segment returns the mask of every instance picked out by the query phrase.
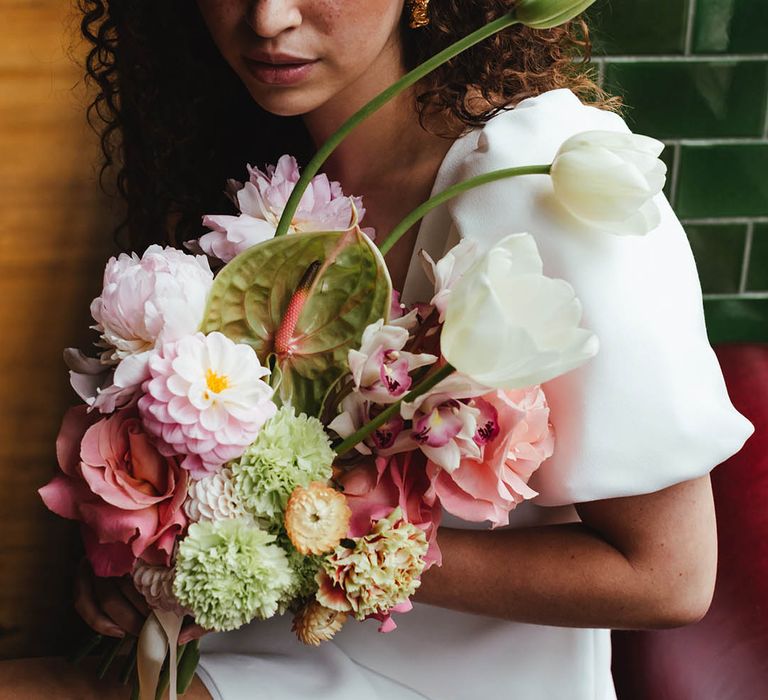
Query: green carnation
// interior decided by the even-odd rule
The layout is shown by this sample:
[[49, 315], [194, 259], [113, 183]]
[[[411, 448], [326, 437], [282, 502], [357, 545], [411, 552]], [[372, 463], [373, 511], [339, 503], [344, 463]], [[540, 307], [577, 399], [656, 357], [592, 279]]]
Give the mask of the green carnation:
[[327, 481], [332, 475], [331, 467], [335, 454], [330, 445], [330, 441], [320, 421], [302, 413], [297, 416], [291, 406], [283, 406], [261, 429], [256, 439], [246, 450], [239, 460], [230, 463], [235, 491], [239, 501], [248, 512], [260, 519], [280, 523], [289, 497], [296, 486], [306, 486], [313, 481]]
[[294, 548], [289, 539], [285, 537], [278, 537], [278, 541], [287, 553], [289, 562], [293, 573], [293, 585], [285, 593], [280, 603], [280, 612], [284, 612], [297, 602], [314, 596], [317, 588], [316, 576], [321, 567], [320, 557], [303, 555]]
[[173, 591], [179, 603], [193, 612], [197, 623], [207, 628], [222, 631], [239, 628], [256, 617], [267, 618], [275, 614], [286, 591], [295, 585], [294, 574], [285, 551], [275, 543], [276, 538], [245, 519], [229, 519], [214, 522], [206, 521], [191, 524], [186, 538], [180, 542], [176, 563], [176, 571]]

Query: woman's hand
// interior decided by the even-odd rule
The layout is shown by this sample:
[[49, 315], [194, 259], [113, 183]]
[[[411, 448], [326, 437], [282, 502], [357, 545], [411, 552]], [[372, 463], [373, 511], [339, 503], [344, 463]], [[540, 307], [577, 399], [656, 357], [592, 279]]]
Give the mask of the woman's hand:
[[104, 578], [95, 576], [88, 560], [84, 557], [80, 562], [75, 580], [74, 591], [74, 604], [77, 611], [86, 623], [98, 633], [112, 637], [123, 637], [127, 634], [138, 636], [150, 609], [143, 597], [136, 591], [130, 576]]
[[[84, 556], [79, 565], [74, 586], [75, 608], [86, 623], [97, 632], [106, 636], [121, 638], [128, 634], [138, 637], [146, 619], [151, 610], [143, 597], [136, 589], [130, 576], [104, 578], [95, 576], [88, 560]], [[191, 617], [187, 617], [182, 627], [179, 638], [179, 645], [201, 637], [210, 631], [195, 623]]]

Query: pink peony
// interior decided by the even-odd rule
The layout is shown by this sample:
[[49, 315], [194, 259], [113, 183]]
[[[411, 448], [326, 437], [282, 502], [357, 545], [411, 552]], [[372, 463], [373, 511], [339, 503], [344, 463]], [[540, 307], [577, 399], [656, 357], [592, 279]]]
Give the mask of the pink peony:
[[434, 564], [441, 565], [441, 554], [437, 541], [437, 532], [441, 515], [439, 504], [429, 503], [423, 498], [430, 485], [425, 472], [425, 459], [421, 453], [414, 451], [387, 457], [379, 457], [372, 463], [364, 463], [341, 475], [337, 480], [342, 486], [352, 513], [348, 536], [360, 537], [369, 533], [372, 522], [389, 516], [395, 508], [400, 507], [405, 520], [425, 531], [429, 547], [425, 559], [427, 569]]
[[[298, 162], [292, 156], [283, 155], [275, 166], [267, 166], [266, 172], [248, 165], [250, 180], [232, 194], [241, 215], [206, 215], [203, 220], [204, 225], [214, 230], [199, 238], [196, 245], [207, 254], [226, 262], [250, 247], [272, 238], [288, 199], [299, 178]], [[321, 231], [346, 230], [362, 219], [365, 211], [360, 197], [345, 197], [339, 183], [328, 179], [326, 175], [320, 174], [314, 177], [302, 197], [289, 229], [290, 233]]]
[[131, 405], [137, 397], [142, 383], [148, 376], [147, 363], [150, 351], [159, 344], [179, 339], [197, 330], [202, 320], [213, 276], [205, 256], [192, 256], [173, 248], [153, 245], [140, 258], [136, 253], [111, 258], [106, 265], [102, 293], [91, 303], [91, 312], [96, 324], [94, 328], [101, 333], [100, 345], [105, 348], [100, 359], [89, 358], [73, 348], [65, 350], [65, 361], [69, 368], [71, 386], [88, 405], [105, 413]]
[[272, 389], [261, 378], [270, 372], [261, 365], [252, 347], [234, 342], [219, 332], [207, 334], [199, 333], [165, 345], [152, 353], [149, 360], [150, 379], [143, 383], [144, 395], [139, 399], [138, 407], [147, 430], [159, 439], [158, 447], [165, 454], [184, 454], [183, 467], [191, 471], [194, 478], [202, 478], [228, 461], [237, 458], [255, 438], [264, 422], [275, 414], [277, 406], [271, 401]]
[[130, 573], [138, 556], [155, 565], [169, 566], [175, 542], [188, 524], [182, 508], [187, 493], [188, 475], [173, 457], [162, 457], [143, 429], [135, 410], [119, 411], [99, 421], [88, 415], [86, 406], [78, 406], [66, 412], [57, 441], [57, 456], [62, 473], [38, 490], [46, 506], [61, 517], [81, 521], [86, 552], [97, 576], [119, 576]]
[[[431, 485], [425, 495], [427, 502], [434, 505], [439, 502], [445, 510], [467, 521], [490, 521], [493, 527], [508, 524], [510, 511], [522, 501], [538, 495], [526, 485], [534, 471], [554, 452], [554, 433], [549, 421], [549, 409], [541, 387], [536, 386], [525, 389], [510, 391], [495, 391], [483, 396], [482, 400], [495, 410], [497, 426], [487, 431], [479, 429], [481, 458], [463, 457], [458, 468], [450, 472], [429, 461], [426, 470]], [[482, 412], [491, 414], [487, 408]]]
[[202, 320], [209, 292], [213, 282], [213, 274], [204, 256], [194, 256], [170, 247], [162, 248], [158, 245], [151, 245], [142, 256], [122, 254], [109, 260], [105, 269], [102, 294], [91, 303], [91, 311], [106, 351], [101, 355], [104, 361], [115, 361], [150, 350], [160, 344], [176, 340], [197, 331]]

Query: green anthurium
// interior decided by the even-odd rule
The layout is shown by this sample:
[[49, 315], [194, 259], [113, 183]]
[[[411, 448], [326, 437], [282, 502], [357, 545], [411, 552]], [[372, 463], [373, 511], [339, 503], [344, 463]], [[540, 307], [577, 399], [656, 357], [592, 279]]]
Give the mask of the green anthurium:
[[206, 333], [219, 330], [233, 340], [252, 345], [263, 364], [273, 359], [277, 378], [276, 399], [277, 403], [291, 403], [297, 410], [316, 416], [331, 385], [348, 370], [347, 357], [349, 349], [359, 346], [364, 328], [379, 319], [388, 317], [391, 301], [391, 281], [382, 256], [370, 239], [357, 228], [346, 232], [323, 232], [296, 234], [273, 239], [255, 246], [237, 256], [220, 271], [213, 284], [201, 330]]

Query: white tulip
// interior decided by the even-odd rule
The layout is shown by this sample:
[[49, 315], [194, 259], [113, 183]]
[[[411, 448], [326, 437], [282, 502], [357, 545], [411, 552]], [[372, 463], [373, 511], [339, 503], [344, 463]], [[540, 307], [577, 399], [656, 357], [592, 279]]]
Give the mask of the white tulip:
[[652, 199], [664, 188], [667, 167], [658, 157], [665, 145], [648, 136], [608, 131], [588, 131], [573, 136], [562, 144], [552, 164], [551, 175], [555, 193], [560, 202], [575, 216], [589, 225], [618, 235], [645, 235], [660, 224], [660, 212]]
[[596, 354], [598, 347], [597, 336], [579, 326], [582, 310], [572, 287], [563, 280], [548, 278], [542, 274], [543, 265], [533, 238], [527, 233], [509, 235], [492, 248], [456, 283], [449, 299], [441, 339], [441, 349], [445, 358], [455, 369], [489, 388], [520, 389], [544, 382], [574, 369]]

